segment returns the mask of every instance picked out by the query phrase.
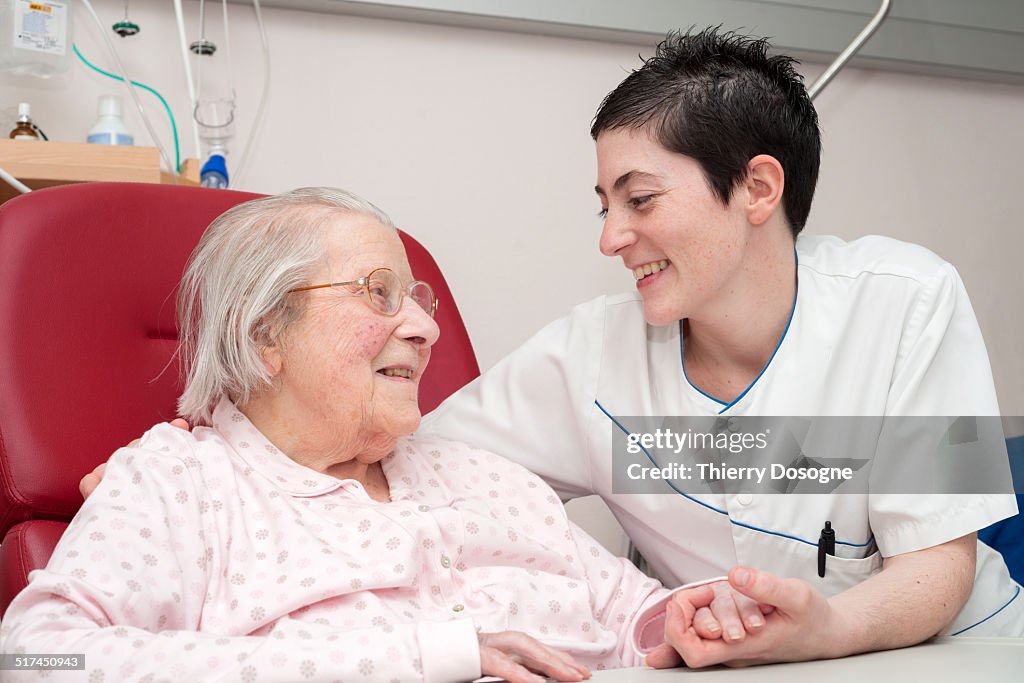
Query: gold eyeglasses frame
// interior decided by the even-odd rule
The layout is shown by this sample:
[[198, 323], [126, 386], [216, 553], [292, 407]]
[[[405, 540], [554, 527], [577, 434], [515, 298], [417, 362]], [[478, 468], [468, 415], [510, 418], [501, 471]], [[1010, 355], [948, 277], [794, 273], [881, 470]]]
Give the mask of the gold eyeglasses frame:
[[373, 310], [383, 315], [390, 317], [396, 316], [401, 309], [403, 301], [406, 296], [417, 301], [412, 295], [413, 287], [424, 286], [430, 295], [430, 310], [420, 307], [433, 318], [435, 318], [438, 305], [438, 299], [429, 283], [421, 280], [414, 280], [407, 285], [399, 289], [400, 295], [395, 310], [390, 313], [375, 305], [373, 296], [370, 290], [370, 284], [375, 274], [383, 271], [391, 274], [398, 283], [402, 282], [399, 277], [391, 268], [381, 267], [373, 269], [368, 275], [351, 281], [318, 284], [299, 287], [288, 290], [287, 293], [293, 293], [333, 287], [359, 286], [366, 297], [367, 304]]

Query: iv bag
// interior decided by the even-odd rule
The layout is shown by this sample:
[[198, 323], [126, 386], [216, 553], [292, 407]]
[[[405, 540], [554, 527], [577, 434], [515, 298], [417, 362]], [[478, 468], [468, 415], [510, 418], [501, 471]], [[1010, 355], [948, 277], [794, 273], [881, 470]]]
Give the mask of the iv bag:
[[17, 75], [26, 75], [48, 78], [64, 73], [68, 70], [72, 49], [72, 0], [0, 0], [0, 70], [12, 72]]

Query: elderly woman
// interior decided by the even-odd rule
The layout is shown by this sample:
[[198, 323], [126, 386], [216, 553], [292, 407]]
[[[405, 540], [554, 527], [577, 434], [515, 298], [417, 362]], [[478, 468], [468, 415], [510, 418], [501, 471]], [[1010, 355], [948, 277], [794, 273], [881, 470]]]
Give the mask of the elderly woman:
[[152, 680], [469, 680], [488, 673], [516, 681], [539, 680], [530, 670], [568, 681], [589, 677], [588, 669], [636, 664], [647, 621], [667, 592], [623, 560], [614, 558], [567, 520], [559, 499], [538, 477], [496, 455], [451, 442], [410, 437], [420, 422], [416, 390], [439, 332], [432, 316], [437, 303], [428, 284], [414, 281], [398, 234], [389, 219], [373, 205], [340, 190], [304, 189], [235, 206], [209, 226], [186, 269], [179, 295], [182, 362], [187, 374], [180, 412], [199, 426], [192, 433], [164, 424], [151, 429], [136, 447], [123, 448], [111, 459], [102, 483], [76, 516], [48, 565], [11, 604], [0, 633], [2, 652], [85, 653], [89, 681]]

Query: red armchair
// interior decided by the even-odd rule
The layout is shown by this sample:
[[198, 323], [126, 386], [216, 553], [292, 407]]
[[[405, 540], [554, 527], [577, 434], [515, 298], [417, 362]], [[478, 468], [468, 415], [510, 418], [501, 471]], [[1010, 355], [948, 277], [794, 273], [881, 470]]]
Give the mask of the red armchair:
[[[176, 343], [175, 306], [176, 288], [186, 261], [206, 226], [225, 209], [259, 195], [183, 187], [118, 183], [94, 183], [50, 188], [19, 197], [0, 206], [0, 529], [0, 616], [25, 584], [28, 572], [45, 565], [64, 528], [81, 505], [78, 481], [113, 452], [157, 422], [173, 419], [179, 390], [177, 365], [171, 360]], [[420, 404], [425, 413], [480, 373], [464, 324], [436, 262], [418, 242], [402, 233], [415, 277], [432, 283], [439, 300], [437, 319], [443, 331], [421, 385]]]

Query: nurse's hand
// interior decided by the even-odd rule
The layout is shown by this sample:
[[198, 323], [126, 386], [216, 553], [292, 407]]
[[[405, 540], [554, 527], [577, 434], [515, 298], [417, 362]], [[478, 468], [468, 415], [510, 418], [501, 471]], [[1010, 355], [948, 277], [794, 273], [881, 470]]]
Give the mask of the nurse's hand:
[[[98, 486], [102, 480], [105, 470], [106, 462], [100, 464], [91, 472], [87, 474], [80, 480], [79, 487], [83, 500], [89, 497]], [[190, 431], [190, 427], [187, 421], [180, 418], [171, 421], [170, 424], [186, 431]], [[127, 444], [128, 448], [139, 446], [140, 439], [136, 439]]]
[[655, 668], [671, 668], [683, 662], [689, 667], [696, 668], [719, 664], [738, 666], [783, 661], [801, 661], [832, 656], [827, 647], [827, 634], [834, 633], [835, 616], [828, 601], [808, 583], [797, 579], [785, 579], [747, 567], [736, 567], [729, 574], [729, 584], [737, 591], [759, 604], [774, 607], [773, 611], [765, 616], [766, 626], [738, 641], [701, 637], [695, 622], [699, 609], [711, 606], [716, 597], [714, 591], [698, 589], [676, 593], [666, 608], [665, 642], [646, 657], [646, 664]]
[[89, 497], [99, 484], [104, 476], [106, 461], [99, 465], [91, 472], [87, 474], [80, 480], [79, 487], [83, 500]]

